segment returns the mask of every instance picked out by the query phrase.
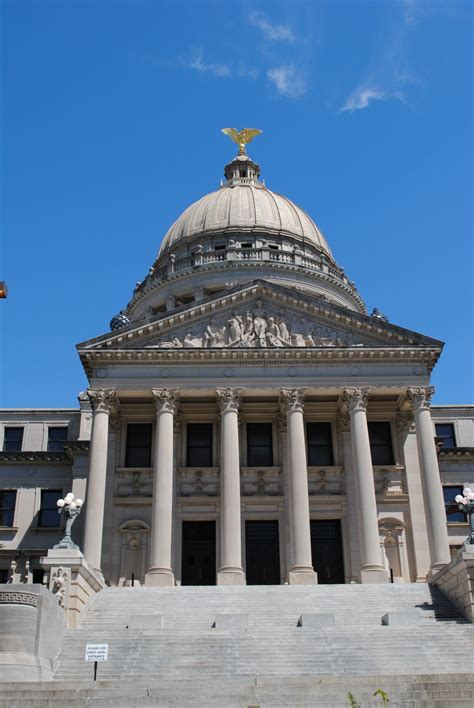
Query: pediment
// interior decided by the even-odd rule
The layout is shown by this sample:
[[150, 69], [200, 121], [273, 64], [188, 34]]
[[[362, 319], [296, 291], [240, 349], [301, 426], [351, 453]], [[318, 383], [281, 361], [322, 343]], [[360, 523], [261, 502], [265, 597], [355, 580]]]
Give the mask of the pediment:
[[255, 281], [176, 309], [169, 313], [160, 315], [78, 345], [79, 351], [118, 350], [158, 350], [285, 349], [303, 349], [370, 347], [417, 346], [442, 347], [442, 342], [327, 302], [321, 298], [262, 281]]

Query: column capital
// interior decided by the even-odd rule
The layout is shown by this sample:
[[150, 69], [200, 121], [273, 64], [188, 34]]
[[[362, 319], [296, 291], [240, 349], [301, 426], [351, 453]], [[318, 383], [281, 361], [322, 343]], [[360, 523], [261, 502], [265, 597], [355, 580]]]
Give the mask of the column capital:
[[304, 404], [304, 398], [306, 393], [306, 389], [300, 389], [295, 388], [291, 389], [281, 389], [280, 393], [279, 402], [281, 412], [286, 414], [292, 411], [296, 411], [303, 412]]
[[174, 415], [177, 411], [179, 404], [179, 389], [169, 389], [165, 388], [163, 389], [152, 389], [152, 394], [154, 401], [155, 408], [157, 413], [168, 412], [172, 413]]
[[429, 410], [430, 408], [431, 399], [435, 391], [434, 386], [429, 386], [427, 387], [409, 387], [407, 390], [407, 397], [412, 405], [413, 410]]
[[227, 388], [225, 389], [216, 389], [217, 402], [221, 413], [231, 410], [232, 411], [237, 412], [239, 408], [243, 391], [243, 389], [235, 389]]
[[353, 413], [361, 410], [366, 411], [368, 402], [369, 395], [371, 390], [370, 388], [345, 388], [343, 391], [342, 408], [343, 412]]
[[99, 412], [104, 412], [109, 414], [116, 405], [117, 401], [115, 389], [88, 389], [87, 393], [94, 413]]

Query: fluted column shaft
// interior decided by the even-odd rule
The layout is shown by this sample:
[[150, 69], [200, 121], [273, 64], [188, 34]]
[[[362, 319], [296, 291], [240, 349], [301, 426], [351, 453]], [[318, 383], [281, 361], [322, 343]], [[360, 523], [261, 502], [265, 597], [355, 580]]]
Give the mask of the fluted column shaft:
[[447, 531], [445, 505], [439, 470], [430, 410], [430, 401], [435, 389], [431, 387], [423, 388], [419, 387], [407, 389], [407, 394], [413, 408], [415, 421], [418, 452], [422, 477], [422, 484], [431, 557], [431, 572], [435, 573], [450, 562], [449, 541]]
[[221, 550], [221, 561], [217, 581], [219, 585], [236, 584], [245, 584], [245, 577], [242, 566], [241, 529], [240, 476], [239, 441], [238, 412], [241, 394], [241, 390], [225, 389], [217, 389], [216, 393], [221, 415], [220, 466], [221, 532], [220, 536]]
[[90, 460], [85, 503], [84, 555], [91, 568], [101, 573], [101, 555], [103, 531], [108, 445], [109, 421], [109, 415], [116, 401], [114, 389], [101, 389], [87, 391], [93, 410], [93, 419], [91, 437]]
[[173, 475], [174, 467], [173, 463], [174, 445], [174, 416], [178, 407], [179, 395], [178, 390], [152, 389], [156, 411], [153, 494], [151, 524], [151, 535], [150, 566], [145, 579], [145, 585], [174, 586], [174, 576], [172, 568], [173, 496]]
[[288, 577], [289, 584], [313, 584], [317, 582], [317, 577], [312, 565], [308, 482], [303, 410], [304, 391], [296, 389], [282, 389], [280, 396], [280, 406], [287, 419], [287, 429], [289, 472], [289, 482], [291, 513], [291, 530], [290, 539], [292, 550], [292, 563]]
[[345, 409], [349, 412], [350, 420], [352, 453], [359, 506], [359, 522], [361, 537], [361, 579], [363, 583], [377, 583], [388, 582], [388, 576], [383, 564], [380, 543], [374, 479], [366, 412], [368, 399], [369, 389], [354, 389], [344, 389], [343, 401]]

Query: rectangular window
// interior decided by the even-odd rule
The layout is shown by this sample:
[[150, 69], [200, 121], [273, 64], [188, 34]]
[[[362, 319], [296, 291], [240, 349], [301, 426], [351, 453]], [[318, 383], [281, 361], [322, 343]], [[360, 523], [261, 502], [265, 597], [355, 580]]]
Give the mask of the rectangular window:
[[435, 424], [436, 437], [441, 439], [443, 443], [442, 449], [446, 449], [455, 448], [456, 444], [454, 430], [454, 425], [451, 423]]
[[457, 503], [454, 500], [459, 493], [462, 497], [463, 486], [459, 485], [460, 486], [443, 486], [443, 492], [445, 504], [447, 521], [450, 522], [465, 522], [467, 518], [466, 514], [459, 510]]
[[372, 465], [393, 465], [394, 461], [392, 443], [390, 422], [368, 422], [368, 428], [371, 452], [372, 460]]
[[308, 422], [306, 425], [307, 441], [307, 458], [309, 466], [329, 466], [334, 464], [333, 453], [332, 440], [331, 423], [327, 422]]
[[3, 568], [1, 568], [0, 571], [0, 583], [3, 584], [8, 582], [9, 573], [9, 569]]
[[0, 491], [0, 527], [13, 527], [14, 516], [16, 501], [16, 489], [11, 491]]
[[187, 425], [187, 453], [186, 458], [188, 467], [212, 467], [212, 424], [208, 423], [191, 423]]
[[42, 584], [43, 582], [45, 572], [43, 569], [39, 568], [34, 568], [32, 571], [32, 581], [33, 583]]
[[67, 427], [48, 427], [48, 442], [47, 449], [48, 451], [61, 452], [64, 450], [64, 444], [67, 440], [68, 431]]
[[5, 427], [4, 432], [4, 438], [3, 451], [14, 452], [22, 450], [23, 432], [23, 427]]
[[249, 467], [260, 466], [264, 466], [269, 467], [273, 466], [272, 423], [247, 423], [247, 463]]
[[38, 520], [38, 527], [60, 527], [60, 516], [58, 512], [57, 502], [62, 496], [62, 490], [41, 490], [41, 505]]
[[137, 424], [127, 424], [126, 452], [125, 467], [151, 467], [151, 452], [152, 424], [143, 423]]

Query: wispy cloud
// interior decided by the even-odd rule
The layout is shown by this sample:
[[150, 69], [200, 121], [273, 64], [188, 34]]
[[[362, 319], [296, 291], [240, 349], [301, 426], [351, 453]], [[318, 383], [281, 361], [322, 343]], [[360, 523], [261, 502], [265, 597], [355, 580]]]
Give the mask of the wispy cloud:
[[405, 92], [408, 85], [418, 82], [408, 67], [409, 45], [410, 35], [416, 22], [416, 14], [419, 8], [419, 2], [415, 0], [402, 0], [399, 4], [392, 6], [394, 15], [390, 13], [386, 32], [380, 39], [380, 47], [375, 61], [370, 65], [349, 94], [338, 112], [350, 112], [366, 109], [375, 102], [392, 100], [407, 103]]
[[255, 11], [250, 14], [248, 19], [251, 24], [256, 27], [262, 32], [266, 39], [273, 41], [280, 41], [292, 43], [295, 41], [296, 37], [292, 29], [289, 25], [277, 24], [273, 24], [263, 12]]
[[191, 60], [183, 61], [184, 66], [189, 69], [197, 71], [200, 73], [208, 73], [216, 77], [225, 78], [231, 76], [231, 69], [229, 65], [225, 63], [209, 63], [204, 61], [202, 49], [198, 49]]
[[379, 101], [395, 99], [405, 103], [405, 99], [403, 93], [400, 91], [385, 91], [369, 86], [359, 87], [350, 94], [345, 104], [341, 107], [340, 112], [360, 110], [368, 107], [371, 102]]
[[267, 70], [267, 79], [274, 85], [280, 95], [289, 98], [296, 99], [302, 97], [307, 91], [307, 82], [303, 73], [293, 65], [283, 65]]

